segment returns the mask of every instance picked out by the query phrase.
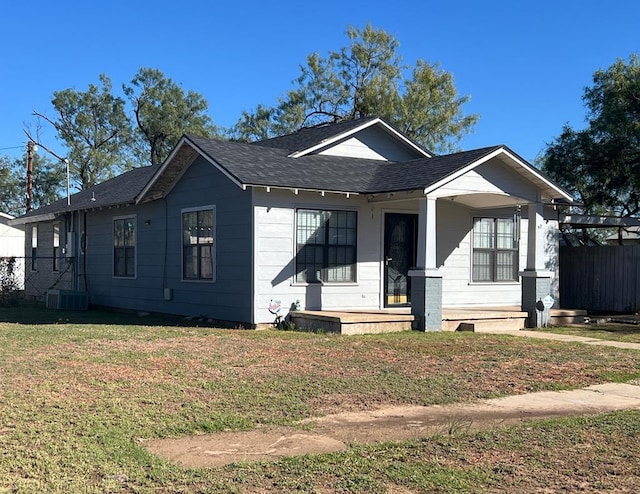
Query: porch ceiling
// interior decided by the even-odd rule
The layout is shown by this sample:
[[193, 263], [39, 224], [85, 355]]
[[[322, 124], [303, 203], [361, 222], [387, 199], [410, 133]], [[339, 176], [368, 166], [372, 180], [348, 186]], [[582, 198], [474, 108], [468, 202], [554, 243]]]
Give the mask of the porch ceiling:
[[485, 209], [505, 207], [513, 207], [530, 202], [522, 198], [505, 194], [487, 193], [469, 193], [467, 194], [462, 194], [439, 197], [438, 200], [449, 200], [473, 209]]

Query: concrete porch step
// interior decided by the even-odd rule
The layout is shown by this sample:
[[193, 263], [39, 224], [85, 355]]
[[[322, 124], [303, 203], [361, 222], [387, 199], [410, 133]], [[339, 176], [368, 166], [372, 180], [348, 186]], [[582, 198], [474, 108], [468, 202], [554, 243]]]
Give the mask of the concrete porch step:
[[576, 309], [551, 309], [550, 320], [551, 325], [556, 326], [576, 324], [583, 324], [588, 314], [586, 310]]
[[443, 309], [442, 331], [464, 331], [485, 332], [508, 331], [519, 330], [525, 327], [528, 314], [516, 308], [507, 307], [509, 308], [481, 309]]
[[[300, 311], [290, 312], [289, 316], [296, 329], [317, 332], [335, 333], [349, 335], [382, 333], [411, 330], [414, 319], [409, 309], [389, 309], [387, 310], [316, 311]], [[458, 308], [442, 309], [442, 331], [507, 332], [525, 328], [528, 315], [517, 307], [476, 307], [472, 308]], [[560, 309], [551, 309], [551, 324], [556, 325], [582, 323], [587, 311]]]
[[289, 314], [291, 322], [295, 324], [296, 329], [334, 333], [349, 335], [382, 333], [406, 331], [411, 329], [414, 318], [411, 314], [405, 313], [381, 312], [366, 312], [356, 311], [352, 312], [334, 311], [296, 311]]

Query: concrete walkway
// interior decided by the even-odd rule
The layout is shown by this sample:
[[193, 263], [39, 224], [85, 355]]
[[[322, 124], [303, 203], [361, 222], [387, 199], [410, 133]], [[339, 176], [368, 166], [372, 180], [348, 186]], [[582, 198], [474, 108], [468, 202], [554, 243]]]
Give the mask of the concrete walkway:
[[486, 331], [495, 334], [506, 334], [516, 336], [560, 341], [571, 342], [577, 342], [597, 346], [605, 346], [626, 349], [633, 349], [640, 350], [640, 343], [634, 343], [613, 341], [581, 336], [561, 334], [542, 332], [541, 331], [527, 330], [499, 331]]
[[[443, 433], [452, 433], [473, 429], [485, 429], [527, 420], [566, 416], [576, 416], [623, 410], [640, 410], [640, 385], [617, 383], [606, 383], [575, 390], [539, 392], [478, 401], [474, 403], [430, 406], [411, 406], [389, 407], [370, 411], [348, 412], [309, 419], [300, 424], [301, 428], [273, 427], [244, 432], [232, 432], [148, 441], [145, 446], [154, 453], [185, 467], [197, 468], [219, 466], [238, 461], [271, 460], [286, 456], [347, 450], [349, 444], [365, 444], [421, 438]], [[640, 344], [610, 341], [593, 338], [525, 330], [495, 331], [495, 333], [516, 336], [640, 350]]]
[[555, 392], [547, 391], [479, 401], [474, 403], [436, 406], [412, 406], [390, 407], [364, 412], [347, 412], [309, 419], [300, 424], [303, 428], [266, 428], [245, 432], [232, 432], [148, 441], [145, 445], [150, 451], [182, 466], [195, 468], [217, 466], [239, 461], [268, 460], [310, 453], [324, 453], [347, 449], [349, 444], [366, 444], [413, 439], [474, 429], [486, 429], [526, 420], [565, 416], [575, 416], [631, 409], [640, 410], [640, 385], [608, 383], [576, 390]]

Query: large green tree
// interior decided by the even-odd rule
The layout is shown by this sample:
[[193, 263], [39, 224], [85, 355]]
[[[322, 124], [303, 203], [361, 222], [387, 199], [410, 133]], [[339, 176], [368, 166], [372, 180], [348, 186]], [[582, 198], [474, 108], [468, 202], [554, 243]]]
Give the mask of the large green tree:
[[161, 71], [151, 68], [141, 68], [132, 80], [130, 85], [123, 85], [123, 90], [131, 103], [137, 126], [137, 144], [136, 153], [138, 157], [145, 156], [152, 165], [163, 161], [184, 133], [189, 133], [202, 136], [210, 136], [216, 133], [216, 129], [207, 113], [208, 103], [202, 95], [190, 90], [186, 92], [170, 78], [165, 77]]
[[[204, 97], [193, 91], [187, 92], [157, 69], [144, 68], [139, 70], [129, 85], [123, 85], [124, 97], [114, 95], [111, 79], [105, 74], [99, 75], [99, 85], [90, 84], [85, 92], [71, 88], [54, 92], [52, 102], [55, 116], [51, 117], [41, 112], [33, 112], [38, 119], [38, 126], [35, 132], [25, 129], [28, 138], [61, 163], [69, 159], [72, 184], [77, 189], [85, 189], [133, 167], [159, 163], [164, 160], [184, 132], [207, 136], [215, 132], [215, 128], [206, 112], [208, 105]], [[43, 121], [49, 124], [56, 130], [56, 138], [62, 142], [64, 150], [54, 152], [52, 143], [43, 141], [40, 136]]]
[[[76, 188], [85, 189], [131, 167], [131, 163], [126, 158], [126, 151], [131, 139], [131, 124], [125, 112], [125, 99], [113, 96], [111, 79], [102, 73], [99, 85], [90, 84], [85, 92], [70, 88], [54, 92], [52, 102], [56, 117], [51, 118], [41, 113], [33, 112], [36, 116], [46, 121], [54, 127], [57, 133], [57, 138], [62, 141], [66, 149], [65, 158], [69, 160], [72, 179]], [[38, 137], [27, 133], [29, 138], [45, 149], [49, 149]], [[61, 156], [55, 155], [58, 159], [63, 160]]]
[[[26, 213], [26, 155], [21, 158], [12, 159], [7, 156], [0, 156], [0, 208], [2, 212], [16, 216]], [[66, 167], [58, 161], [52, 161], [48, 156], [37, 153], [33, 153], [33, 173], [32, 206], [36, 208], [46, 205], [58, 199], [62, 192], [61, 184], [65, 184]]]
[[231, 132], [231, 138], [248, 141], [265, 139], [317, 124], [374, 116], [381, 116], [425, 147], [435, 152], [448, 152], [456, 149], [460, 139], [472, 129], [477, 120], [477, 115], [464, 115], [463, 107], [470, 97], [458, 95], [452, 76], [437, 65], [419, 59], [413, 68], [404, 65], [398, 51], [399, 43], [397, 39], [383, 30], [367, 25], [364, 29], [348, 28], [349, 45], [323, 56], [316, 53], [309, 55], [293, 88], [280, 98], [275, 106], [260, 105], [253, 111], [245, 111]]
[[559, 137], [549, 144], [542, 159], [543, 170], [572, 193], [582, 202], [589, 213], [635, 216], [640, 216], [640, 58], [635, 53], [627, 61], [619, 59], [606, 70], [597, 70], [593, 76], [593, 84], [584, 90], [583, 99], [587, 112], [587, 127], [577, 131], [566, 125]]

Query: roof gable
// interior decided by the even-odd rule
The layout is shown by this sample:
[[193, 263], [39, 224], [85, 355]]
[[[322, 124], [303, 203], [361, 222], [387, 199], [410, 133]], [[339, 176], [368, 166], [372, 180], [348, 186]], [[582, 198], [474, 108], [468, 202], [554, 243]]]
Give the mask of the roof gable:
[[[290, 157], [297, 158], [311, 154], [327, 154], [346, 157], [367, 157], [373, 159], [393, 160], [402, 155], [406, 159], [425, 157], [431, 157], [431, 154], [405, 136], [383, 120], [377, 117], [371, 117], [355, 120], [347, 120], [340, 122], [320, 125], [301, 129], [294, 133], [287, 135], [253, 143], [254, 145], [288, 150]], [[378, 130], [378, 135], [387, 141], [383, 147], [368, 153], [362, 148], [367, 147], [374, 148], [371, 137], [373, 129]], [[352, 153], [353, 146], [340, 146], [347, 141], [356, 142], [361, 144], [360, 152]]]
[[542, 173], [504, 145], [493, 147], [493, 149], [487, 148], [489, 150], [485, 155], [437, 181], [425, 188], [425, 195], [442, 187], [446, 184], [458, 178], [472, 170], [486, 163], [495, 158], [497, 158], [518, 174], [535, 185], [540, 191], [542, 197], [550, 200], [553, 198], [561, 199], [571, 202], [574, 200], [570, 194], [552, 181]]
[[418, 190], [425, 194], [432, 193], [459, 177], [497, 157], [507, 166], [542, 190], [543, 196], [572, 200], [570, 196], [504, 146], [495, 146], [430, 158], [415, 159], [403, 162], [388, 162], [375, 159], [365, 159], [317, 154], [311, 154], [295, 159], [291, 158], [287, 150], [192, 136], [186, 136], [139, 196], [138, 201], [153, 200], [165, 195], [190, 163], [199, 155], [208, 161], [220, 171], [236, 186], [244, 188], [251, 187], [265, 187], [342, 193], [347, 194], [374, 194]]
[[[192, 163], [199, 158], [205, 159], [228, 179], [231, 185], [245, 189], [249, 187], [281, 188], [295, 191], [302, 190], [339, 193], [349, 195], [365, 194], [369, 195], [413, 191], [422, 194], [446, 195], [447, 185], [484, 164], [490, 165], [496, 160], [509, 169], [514, 185], [520, 178], [534, 185], [543, 200], [558, 199], [573, 202], [569, 194], [505, 146], [495, 146], [447, 155], [398, 161], [386, 161], [376, 158], [356, 158], [306, 150], [294, 158], [290, 150], [279, 146], [248, 144], [184, 135], [163, 164], [138, 168], [71, 196], [71, 204], [67, 205], [66, 198], [10, 221], [15, 224], [46, 220], [66, 212], [139, 203], [156, 200], [167, 195]], [[353, 121], [335, 124], [342, 132], [342, 143], [356, 132], [363, 132], [375, 125], [376, 132], [386, 132], [387, 126], [379, 119], [367, 119], [364, 125], [356, 125]], [[292, 136], [284, 136], [282, 143]]]

